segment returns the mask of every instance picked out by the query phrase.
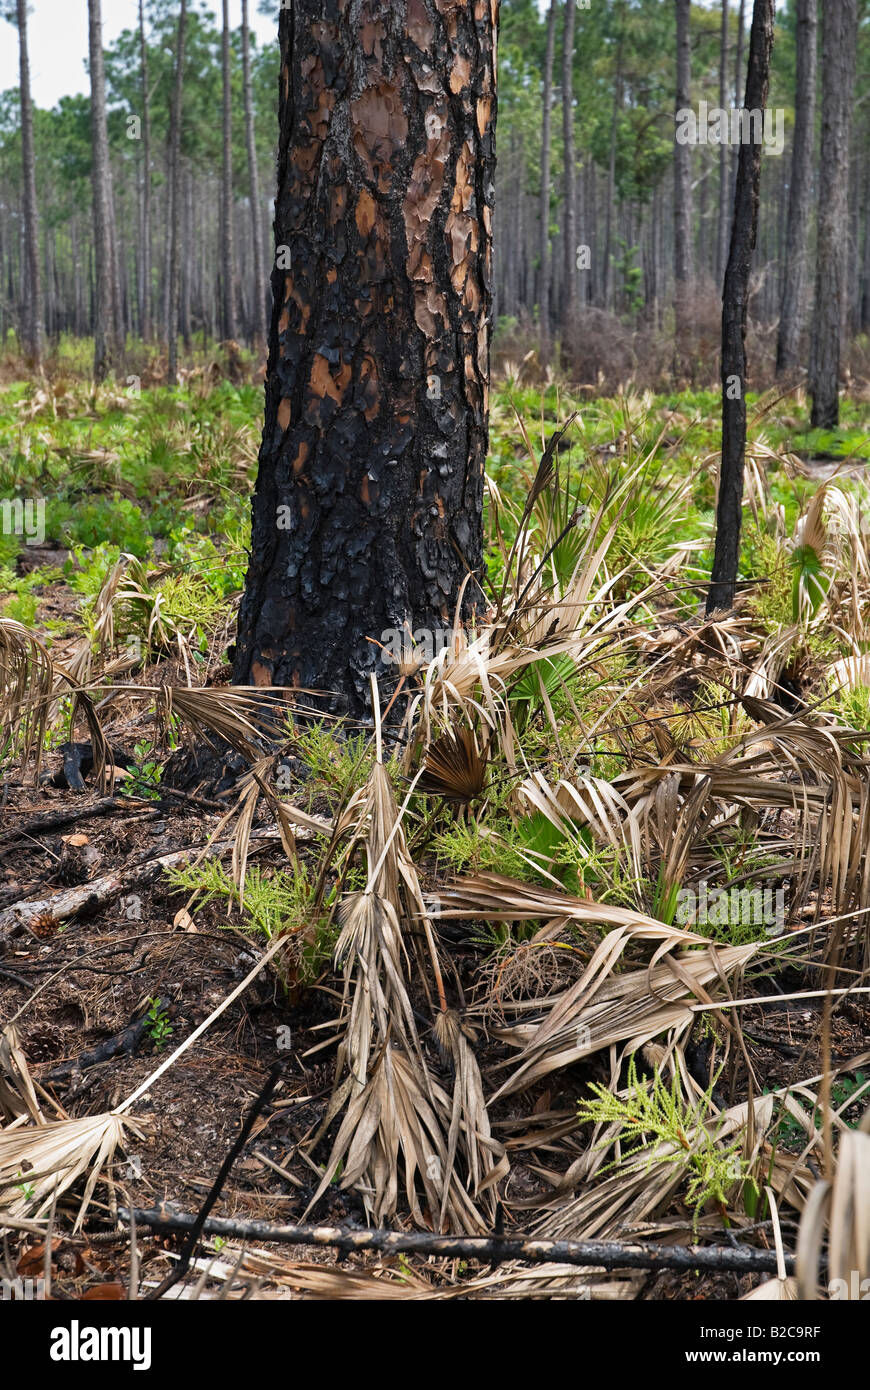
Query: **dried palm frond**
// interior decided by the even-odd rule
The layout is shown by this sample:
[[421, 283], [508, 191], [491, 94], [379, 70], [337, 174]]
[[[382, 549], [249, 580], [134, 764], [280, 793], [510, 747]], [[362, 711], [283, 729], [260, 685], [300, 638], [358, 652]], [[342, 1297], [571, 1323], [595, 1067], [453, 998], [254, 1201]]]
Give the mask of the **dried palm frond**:
[[520, 785], [519, 794], [563, 834], [570, 836], [575, 826], [587, 826], [598, 843], [612, 847], [629, 870], [639, 877], [641, 873], [641, 843], [637, 821], [623, 797], [605, 779], [587, 776], [577, 785], [561, 778], [554, 788], [547, 781], [542, 772], [536, 771]]
[[[346, 810], [355, 817], [354, 837], [365, 840], [369, 885], [342, 901], [336, 963], [343, 969], [345, 982], [334, 1092], [314, 1144], [340, 1110], [346, 1109], [322, 1181], [308, 1209], [321, 1197], [343, 1162], [342, 1186], [359, 1186], [367, 1209], [378, 1222], [396, 1213], [401, 1155], [407, 1197], [414, 1220], [424, 1221], [415, 1184], [421, 1181], [432, 1223], [458, 1230], [485, 1226], [472, 1198], [492, 1202], [492, 1188], [506, 1170], [503, 1147], [492, 1139], [478, 1068], [464, 1031], [445, 1019], [447, 1005], [437, 947], [416, 870], [407, 849], [400, 812], [381, 758], [380, 727], [376, 725], [377, 757], [368, 781]], [[452, 1051], [455, 1073], [452, 1100], [430, 1072], [417, 1029], [409, 989], [412, 940], [420, 977], [429, 992], [425, 964], [430, 964], [438, 997], [440, 1039]], [[470, 1197], [456, 1170], [460, 1157], [473, 1192]]]
[[486, 752], [479, 750], [476, 737], [472, 728], [450, 725], [447, 731], [429, 745], [424, 762], [422, 774], [417, 780], [417, 789], [427, 794], [438, 796], [449, 802], [461, 805], [476, 800], [483, 792], [486, 779]]
[[[591, 902], [494, 875], [481, 874], [441, 889], [442, 916], [471, 916], [493, 921], [542, 919], [562, 923], [573, 921], [613, 927], [594, 950], [584, 973], [566, 992], [515, 1004], [518, 1022], [497, 1032], [497, 1037], [520, 1050], [518, 1059], [510, 1064], [513, 1073], [497, 1090], [496, 1097], [529, 1087], [541, 1078], [619, 1041], [632, 1052], [665, 1031], [683, 1032], [692, 1026], [692, 1003], [703, 997], [709, 1003], [707, 987], [742, 970], [758, 950], [757, 944], [718, 948], [705, 938], [624, 908]], [[644, 968], [617, 974], [613, 972], [628, 947], [645, 943], [652, 947], [651, 959]], [[544, 1020], [522, 1023], [521, 1015], [534, 1009]]]
[[33, 754], [35, 759], [34, 782], [38, 781], [45, 735], [56, 677], [54, 666], [44, 643], [24, 626], [14, 620], [0, 617], [0, 750], [19, 739], [22, 767]]
[[858, 1131], [846, 1129], [840, 1134], [836, 1171], [832, 1181], [818, 1182], [811, 1191], [800, 1225], [797, 1252], [797, 1280], [801, 1299], [816, 1299], [819, 1295], [817, 1283], [820, 1256], [826, 1227], [828, 1234], [828, 1295], [835, 1299], [859, 1300], [866, 1297], [870, 1284], [870, 1111], [866, 1111]]
[[197, 737], [211, 744], [210, 734], [214, 734], [240, 754], [255, 762], [262, 757], [259, 741], [271, 724], [263, 708], [269, 698], [269, 692], [255, 694], [247, 687], [200, 688], [160, 686], [148, 689], [154, 696], [156, 712], [162, 728], [167, 730], [174, 715]]
[[742, 1301], [795, 1301], [798, 1297], [797, 1279], [786, 1275], [783, 1241], [775, 1195], [769, 1185], [765, 1190], [771, 1214], [777, 1261], [777, 1276], [773, 1279], [765, 1281], [745, 1295]]
[[96, 1116], [56, 1121], [35, 1126], [10, 1127], [0, 1132], [0, 1210], [14, 1217], [31, 1213], [38, 1217], [47, 1212], [55, 1201], [85, 1174], [89, 1174], [73, 1230], [80, 1229], [101, 1170], [113, 1157], [128, 1131], [142, 1139], [142, 1133], [134, 1121], [114, 1113], [104, 1113]]
[[21, 1048], [17, 1030], [9, 1023], [0, 1034], [0, 1121], [18, 1120], [28, 1115], [38, 1125], [44, 1121], [27, 1063]]

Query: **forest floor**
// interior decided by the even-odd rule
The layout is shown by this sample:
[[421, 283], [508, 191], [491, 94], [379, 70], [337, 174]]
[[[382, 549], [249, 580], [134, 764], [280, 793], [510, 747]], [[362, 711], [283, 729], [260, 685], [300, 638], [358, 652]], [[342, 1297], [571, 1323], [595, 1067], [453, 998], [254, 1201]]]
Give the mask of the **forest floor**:
[[[806, 1197], [866, 1108], [870, 1054], [866, 851], [870, 828], [870, 672], [864, 639], [870, 591], [867, 407], [846, 401], [836, 434], [808, 430], [802, 393], [751, 401], [742, 594], [736, 614], [711, 625], [701, 611], [712, 548], [718, 400], [708, 392], [576, 402], [567, 388], [504, 380], [494, 396], [487, 508], [491, 592], [529, 595], [520, 610], [493, 603], [493, 642], [456, 630], [449, 653], [416, 652], [406, 684], [419, 697], [401, 741], [379, 762], [371, 731], [311, 723], [283, 705], [267, 729], [231, 684], [228, 654], [244, 572], [261, 403], [259, 387], [215, 381], [203, 369], [176, 390], [92, 388], [74, 378], [0, 389], [0, 429], [15, 445], [0, 461], [0, 497], [21, 499], [23, 527], [0, 543], [0, 1030], [0, 1121], [98, 1120], [135, 1093], [283, 939], [280, 951], [130, 1108], [135, 1125], [101, 1163], [86, 1138], [65, 1173], [53, 1217], [52, 1296], [110, 1298], [157, 1286], [184, 1240], [138, 1227], [135, 1271], [122, 1206], [197, 1212], [273, 1067], [281, 1079], [222, 1187], [212, 1215], [242, 1221], [508, 1232], [660, 1244], [794, 1249]], [[736, 1299], [761, 1283], [762, 1275], [489, 1264], [435, 1256], [335, 1255], [334, 1250], [207, 1236], [177, 1294], [188, 1297], [207, 1266], [203, 1296], [388, 1297]], [[11, 1213], [6, 1274], [41, 1274], [46, 1246], [33, 1219], [51, 1207], [38, 1160], [10, 1168], [0, 1141], [0, 1204]], [[347, 1096], [327, 1114], [353, 1039], [382, 1060], [362, 1067], [366, 1098], [391, 1047], [400, 1103], [390, 1132], [384, 1104], [345, 1138]], [[784, 905], [778, 923], [728, 911], [728, 891], [763, 885]], [[360, 959], [378, 979], [397, 1033], [383, 1038], [377, 1007], [359, 1033]], [[683, 896], [726, 890], [723, 919], [680, 915]], [[103, 1167], [79, 1232], [73, 1229], [88, 1169]], [[367, 925], [354, 918], [372, 894], [384, 916]], [[418, 1070], [400, 1087], [400, 1055]]]

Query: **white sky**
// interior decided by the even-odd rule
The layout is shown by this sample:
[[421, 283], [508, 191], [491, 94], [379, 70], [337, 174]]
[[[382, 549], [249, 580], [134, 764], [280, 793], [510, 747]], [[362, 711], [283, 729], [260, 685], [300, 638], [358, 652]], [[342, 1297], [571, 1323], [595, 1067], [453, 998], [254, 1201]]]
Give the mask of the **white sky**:
[[[31, 0], [28, 31], [33, 97], [36, 105], [49, 109], [63, 96], [88, 91], [88, 79], [85, 63], [88, 47], [88, 0]], [[138, 0], [102, 0], [104, 43], [109, 44], [125, 29], [138, 27]], [[17, 32], [14, 26], [0, 20], [0, 91], [18, 86], [19, 77]], [[267, 18], [259, 14], [257, 0], [249, 0], [249, 21], [260, 45], [277, 41], [278, 4], [276, 0], [274, 18]], [[241, 24], [241, 0], [230, 0], [230, 24], [235, 29]], [[218, 15], [221, 9], [220, 0], [207, 0], [207, 7]]]

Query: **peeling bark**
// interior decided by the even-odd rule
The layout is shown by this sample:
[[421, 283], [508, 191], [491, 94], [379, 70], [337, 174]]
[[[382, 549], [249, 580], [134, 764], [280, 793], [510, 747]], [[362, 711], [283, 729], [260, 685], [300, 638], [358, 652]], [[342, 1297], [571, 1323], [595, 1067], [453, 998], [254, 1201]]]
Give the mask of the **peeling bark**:
[[482, 494], [487, 435], [497, 0], [295, 0], [280, 17], [279, 152], [272, 318], [265, 422], [253, 508], [252, 554], [239, 625], [234, 677], [239, 681], [332, 691], [353, 714], [368, 707], [370, 671], [389, 687], [398, 675], [379, 645], [390, 630], [438, 629], [452, 623], [463, 580], [472, 573], [463, 598], [467, 618], [482, 602]]

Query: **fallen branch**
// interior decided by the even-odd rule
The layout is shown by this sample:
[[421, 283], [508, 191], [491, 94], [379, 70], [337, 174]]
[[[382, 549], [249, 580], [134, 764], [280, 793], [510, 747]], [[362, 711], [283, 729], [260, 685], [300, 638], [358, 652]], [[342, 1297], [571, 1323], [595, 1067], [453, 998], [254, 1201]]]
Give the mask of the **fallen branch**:
[[[138, 866], [107, 874], [84, 885], [75, 887], [37, 901], [20, 900], [0, 913], [0, 944], [28, 932], [33, 918], [48, 915], [59, 923], [92, 914], [119, 896], [157, 881], [166, 870], [188, 862], [197, 855], [207, 858], [215, 857], [232, 850], [235, 841], [228, 840], [204, 846], [192, 846], [153, 858]], [[252, 841], [258, 843], [281, 842], [278, 829], [265, 829], [251, 834]], [[300, 840], [312, 833], [301, 829], [296, 834]]]
[[0, 847], [4, 847], [22, 839], [82, 821], [113, 814], [119, 811], [126, 812], [152, 811], [155, 807], [153, 801], [129, 798], [107, 797], [85, 807], [76, 807], [38, 813], [20, 825], [0, 834]]
[[[777, 1272], [777, 1253], [743, 1246], [699, 1247], [624, 1245], [613, 1242], [558, 1241], [517, 1236], [476, 1237], [315, 1225], [274, 1225], [261, 1221], [242, 1222], [212, 1217], [201, 1226], [205, 1234], [245, 1241], [336, 1247], [344, 1253], [365, 1250], [394, 1254], [402, 1252], [477, 1260], [482, 1263], [499, 1263], [512, 1260], [540, 1263], [563, 1263], [607, 1269], [689, 1269], [740, 1273]], [[192, 1230], [199, 1219], [193, 1214], [176, 1211], [164, 1204], [152, 1209], [133, 1208], [132, 1216], [137, 1226], [147, 1226], [159, 1234]], [[786, 1273], [794, 1273], [794, 1256], [785, 1255]], [[131, 1210], [120, 1206], [118, 1214], [125, 1222], [131, 1220]]]
[[[111, 1059], [120, 1053], [132, 1056], [151, 1023], [148, 1013], [144, 1014], [117, 1033], [99, 1043], [96, 1047], [58, 1065], [38, 1077], [41, 1084], [53, 1083], [79, 1076], [82, 1071]], [[158, 1012], [168, 1010], [170, 1003], [169, 999], [157, 998], [156, 1007]]]
[[[263, 1087], [250, 1108], [239, 1133], [224, 1161], [199, 1213], [193, 1220], [189, 1236], [179, 1260], [162, 1282], [146, 1296], [146, 1300], [157, 1300], [183, 1278], [194, 1254], [210, 1211], [217, 1200], [235, 1161], [242, 1150], [258, 1117], [268, 1102], [280, 1078], [280, 1069], [276, 1065], [271, 1071]], [[131, 1219], [131, 1241], [135, 1241], [135, 1215]]]

